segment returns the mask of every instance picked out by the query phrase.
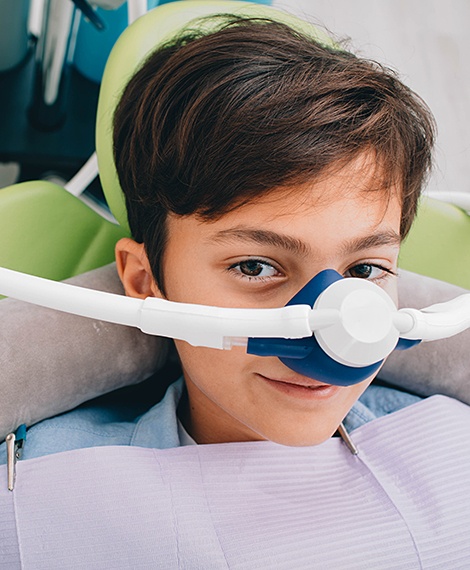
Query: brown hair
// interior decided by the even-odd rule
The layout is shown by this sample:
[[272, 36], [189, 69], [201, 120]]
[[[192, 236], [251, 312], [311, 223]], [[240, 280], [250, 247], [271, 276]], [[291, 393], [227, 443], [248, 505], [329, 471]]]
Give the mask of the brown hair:
[[155, 51], [127, 85], [116, 111], [114, 121], [114, 156], [120, 183], [126, 198], [129, 223], [134, 240], [144, 243], [157, 284], [164, 291], [161, 263], [166, 241], [166, 219], [169, 213], [180, 215], [196, 214], [203, 219], [213, 219], [279, 186], [307, 182], [334, 165], [345, 164], [367, 149], [373, 149], [386, 188], [395, 182], [402, 191], [402, 237], [407, 234], [414, 218], [421, 189], [431, 166], [431, 154], [434, 137], [434, 121], [425, 104], [388, 69], [345, 51], [323, 45], [281, 23], [263, 19], [225, 18], [217, 31], [207, 34], [190, 31]]

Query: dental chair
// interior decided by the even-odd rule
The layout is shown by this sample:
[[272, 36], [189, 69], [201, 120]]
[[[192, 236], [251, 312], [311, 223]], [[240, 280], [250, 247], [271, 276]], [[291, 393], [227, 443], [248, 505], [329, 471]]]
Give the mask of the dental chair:
[[[194, 18], [225, 12], [279, 18], [292, 26], [312, 33], [312, 26], [292, 16], [266, 6], [237, 1], [197, 0], [189, 2], [175, 2], [159, 6], [138, 20], [124, 32], [112, 51], [103, 77], [97, 114], [96, 143], [100, 179], [107, 202], [116, 220], [106, 219], [63, 188], [46, 181], [23, 182], [0, 190], [0, 266], [56, 280], [64, 280], [110, 264], [114, 259], [114, 246], [117, 240], [129, 234], [124, 201], [114, 167], [111, 136], [113, 111], [123, 88], [134, 71], [152, 49]], [[9, 423], [0, 427], [0, 440], [6, 431], [23, 422], [30, 424], [48, 416], [71, 408], [88, 398], [132, 382], [139, 382], [161, 364], [166, 351], [159, 339], [139, 334], [138, 340], [126, 337], [121, 346], [133, 352], [133, 365], [122, 364], [120, 381], [115, 380], [116, 370], [105, 374], [101, 369], [93, 370], [95, 385], [86, 389], [82, 386], [87, 370], [78, 379], [72, 371], [77, 367], [72, 357], [70, 364], [64, 364], [74, 347], [64, 344], [46, 358], [47, 363], [37, 372], [37, 352], [45, 350], [49, 332], [58, 322], [56, 313], [40, 308], [29, 321], [46, 329], [38, 345], [34, 330], [21, 333], [22, 323], [18, 323], [18, 335], [22, 335], [22, 347], [27, 342], [35, 345], [34, 367], [28, 365], [3, 389], [2, 406]], [[470, 289], [470, 219], [467, 213], [458, 207], [429, 198], [423, 198], [417, 221], [405, 243], [400, 259], [400, 267]], [[39, 375], [47, 379], [56, 374], [64, 378], [61, 388], [60, 401], [56, 404], [50, 401], [51, 393], [33, 378]], [[77, 339], [77, 328], [84, 334], [96, 335], [101, 324], [83, 323], [86, 319], [67, 316], [73, 324], [71, 334]], [[13, 357], [27, 359], [28, 355], [13, 351], [11, 342], [4, 334], [1, 361], [11, 363]], [[0, 319], [2, 323], [24, 309], [8, 300], [8, 311]], [[143, 353], [160, 351], [162, 358], [152, 357], [145, 367], [139, 363]], [[101, 353], [101, 360], [109, 362], [108, 354], [119, 354], [119, 345], [108, 344], [108, 353]], [[107, 290], [122, 292], [116, 276], [107, 271], [111, 284]], [[318, 31], [318, 38], [330, 42], [322, 32]], [[84, 355], [80, 352], [75, 358], [84, 363]], [[120, 327], [110, 325], [102, 330], [115, 330]], [[100, 370], [106, 379], [99, 379]]]

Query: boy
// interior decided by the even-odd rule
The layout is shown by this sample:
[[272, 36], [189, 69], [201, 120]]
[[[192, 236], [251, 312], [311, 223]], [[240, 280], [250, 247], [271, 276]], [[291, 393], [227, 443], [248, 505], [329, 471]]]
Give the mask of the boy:
[[[328, 267], [346, 276], [366, 278], [380, 285], [396, 300], [396, 270], [400, 242], [410, 229], [424, 180], [430, 168], [434, 129], [432, 117], [423, 102], [386, 69], [345, 52], [323, 46], [283, 25], [270, 20], [221, 18], [219, 30], [207, 35], [191, 31], [156, 51], [130, 81], [115, 112], [114, 149], [118, 174], [126, 199], [129, 221], [134, 240], [122, 239], [116, 247], [117, 267], [127, 294], [134, 297], [160, 296], [175, 301], [236, 307], [282, 307], [315, 275]], [[86, 406], [33, 427], [29, 432], [24, 459], [81, 447], [130, 444], [163, 448], [189, 443], [217, 443], [266, 439], [290, 446], [318, 445], [333, 435], [345, 417], [348, 429], [417, 401], [415, 396], [375, 386], [357, 403], [373, 378], [349, 387], [331, 386], [292, 372], [276, 358], [249, 356], [241, 348], [228, 351], [197, 348], [177, 341], [184, 379], [171, 386], [164, 400], [144, 414]]]

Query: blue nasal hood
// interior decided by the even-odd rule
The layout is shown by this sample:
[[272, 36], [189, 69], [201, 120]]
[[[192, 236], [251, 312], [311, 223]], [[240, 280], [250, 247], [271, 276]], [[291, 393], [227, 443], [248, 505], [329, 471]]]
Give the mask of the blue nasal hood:
[[[278, 357], [287, 367], [300, 374], [325, 383], [343, 386], [353, 385], [365, 380], [375, 374], [380, 368], [384, 361], [382, 360], [367, 366], [358, 367], [348, 366], [333, 359], [321, 347], [313, 333], [311, 337], [296, 339], [270, 338], [249, 338], [247, 352], [254, 355]], [[305, 304], [313, 307], [319, 295], [335, 282], [344, 279], [336, 270], [327, 269], [319, 273], [311, 280], [289, 301], [286, 305]], [[420, 342], [400, 339], [396, 347], [399, 351], [408, 348]]]

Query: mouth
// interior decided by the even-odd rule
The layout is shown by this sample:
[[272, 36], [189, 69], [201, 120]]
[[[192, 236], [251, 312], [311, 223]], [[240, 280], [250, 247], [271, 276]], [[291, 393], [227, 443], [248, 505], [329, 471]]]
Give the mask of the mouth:
[[270, 378], [258, 373], [257, 376], [269, 386], [277, 391], [289, 396], [304, 399], [319, 400], [328, 399], [337, 393], [342, 387], [323, 383], [304, 377], [289, 379], [278, 379]]

